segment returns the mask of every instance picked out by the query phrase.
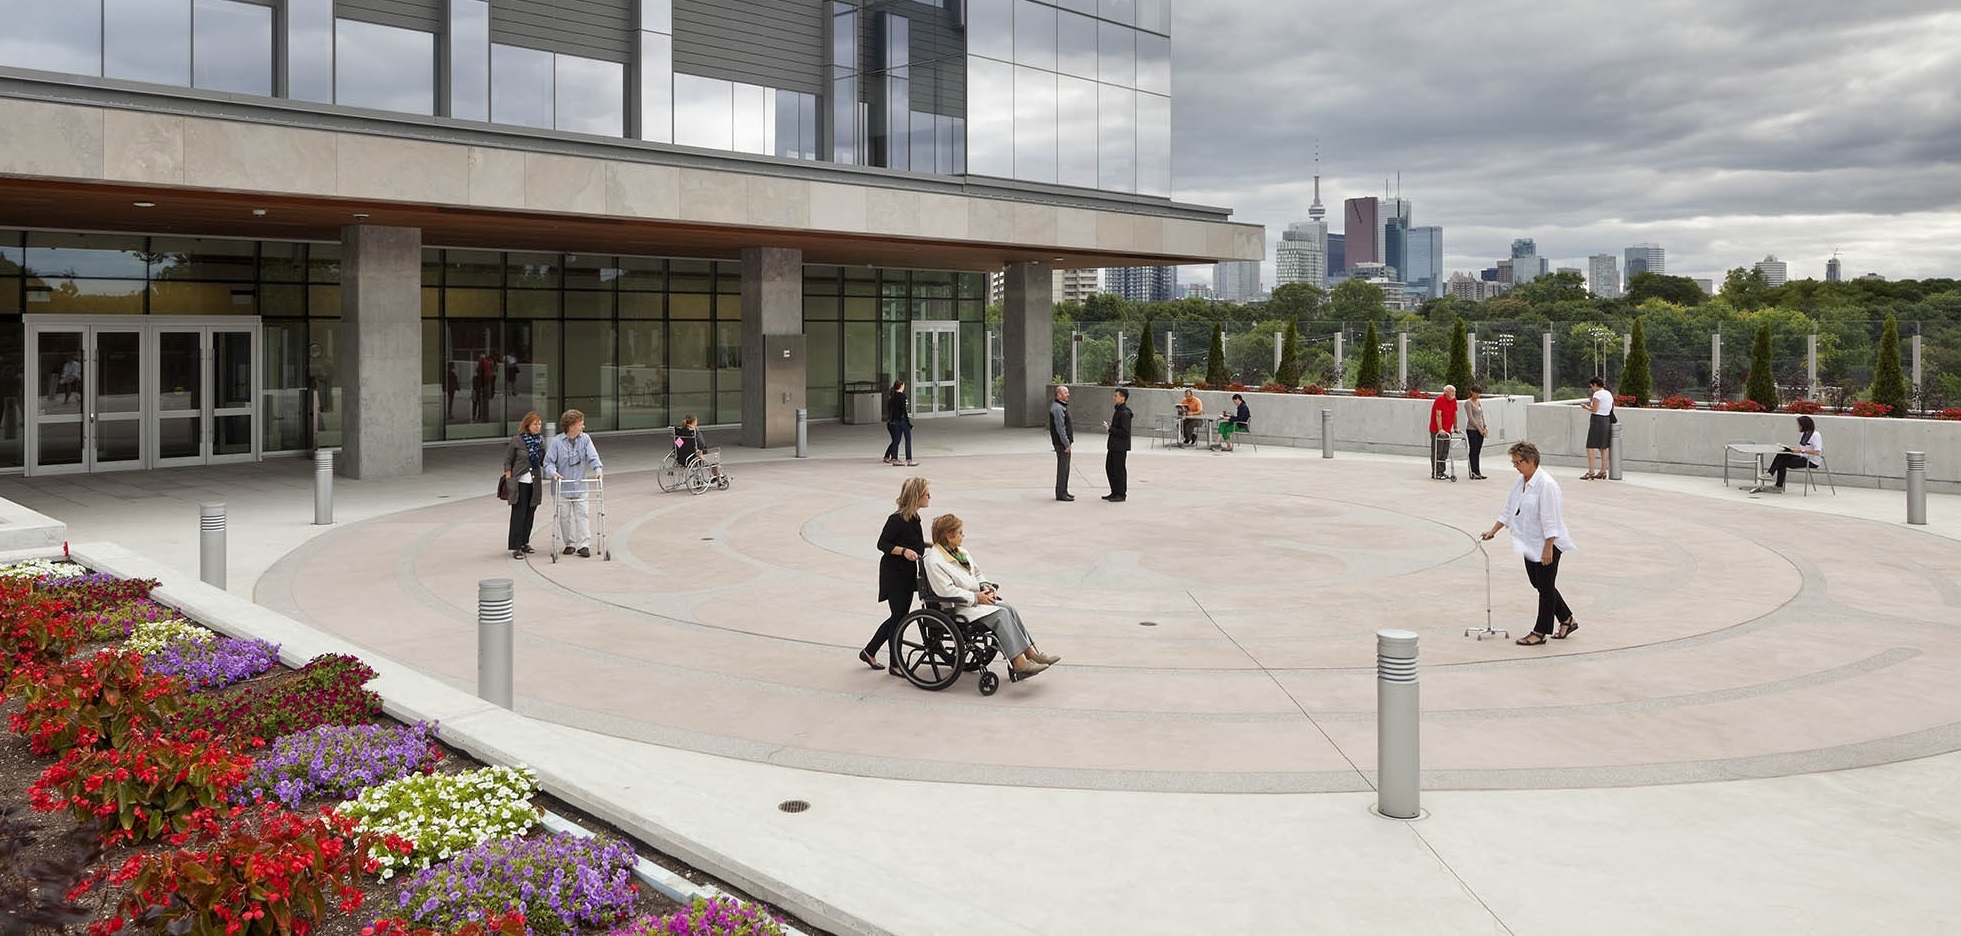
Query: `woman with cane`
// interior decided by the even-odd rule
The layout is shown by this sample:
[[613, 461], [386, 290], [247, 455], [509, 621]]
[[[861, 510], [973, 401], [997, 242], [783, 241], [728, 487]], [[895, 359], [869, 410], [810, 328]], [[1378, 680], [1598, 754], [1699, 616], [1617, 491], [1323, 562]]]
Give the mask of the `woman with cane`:
[[1500, 529], [1509, 529], [1515, 552], [1523, 559], [1529, 580], [1538, 593], [1538, 612], [1534, 631], [1514, 642], [1523, 646], [1542, 646], [1548, 638], [1565, 639], [1580, 628], [1555, 584], [1561, 555], [1576, 548], [1563, 523], [1561, 490], [1549, 473], [1540, 471], [1540, 453], [1531, 442], [1518, 442], [1507, 451], [1521, 478], [1512, 487], [1505, 507], [1491, 528], [1482, 534], [1482, 540], [1491, 540]]

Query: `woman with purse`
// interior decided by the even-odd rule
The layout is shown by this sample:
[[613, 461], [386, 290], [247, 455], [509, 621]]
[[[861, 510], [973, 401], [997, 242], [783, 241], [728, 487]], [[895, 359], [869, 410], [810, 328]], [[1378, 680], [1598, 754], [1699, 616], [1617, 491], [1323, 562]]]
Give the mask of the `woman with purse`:
[[885, 665], [892, 675], [901, 675], [898, 650], [892, 643], [898, 627], [910, 610], [917, 591], [918, 563], [927, 548], [920, 512], [931, 501], [927, 479], [914, 476], [904, 481], [896, 501], [897, 510], [888, 517], [877, 542], [880, 555], [878, 600], [887, 602], [889, 613], [858, 657], [870, 668], [879, 669], [878, 653], [883, 649], [886, 655]]
[[[905, 392], [907, 383], [902, 379], [894, 382], [886, 400], [886, 420], [891, 441], [884, 455], [884, 463], [894, 466], [914, 466], [918, 464], [913, 458], [909, 407]], [[898, 456], [902, 437], [904, 442], [905, 457], [902, 461]]]
[[511, 511], [507, 544], [513, 559], [522, 559], [534, 551], [528, 542], [533, 527], [535, 514], [542, 499], [539, 493], [545, 441], [542, 435], [542, 419], [536, 411], [526, 412], [520, 423], [519, 432], [512, 438], [508, 447], [500, 484], [507, 493]]

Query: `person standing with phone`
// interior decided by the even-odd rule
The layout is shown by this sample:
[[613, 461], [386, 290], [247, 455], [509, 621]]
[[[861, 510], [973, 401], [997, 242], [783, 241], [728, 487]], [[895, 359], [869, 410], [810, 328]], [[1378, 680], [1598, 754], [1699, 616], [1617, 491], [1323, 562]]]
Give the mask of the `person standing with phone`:
[[1131, 447], [1132, 410], [1127, 405], [1128, 393], [1126, 389], [1118, 388], [1113, 393], [1114, 408], [1110, 420], [1103, 422], [1103, 427], [1108, 436], [1106, 460], [1106, 474], [1110, 488], [1110, 493], [1101, 498], [1112, 503], [1125, 502], [1127, 493], [1127, 454]]

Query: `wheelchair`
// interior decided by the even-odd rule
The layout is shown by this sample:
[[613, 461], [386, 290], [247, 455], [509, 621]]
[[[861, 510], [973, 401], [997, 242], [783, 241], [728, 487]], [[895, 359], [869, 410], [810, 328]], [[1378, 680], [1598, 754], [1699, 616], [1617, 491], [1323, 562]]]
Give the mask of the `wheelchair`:
[[689, 437], [688, 430], [676, 427], [673, 443], [664, 457], [657, 475], [658, 482], [663, 492], [672, 492], [685, 487], [694, 495], [705, 493], [711, 485], [723, 490], [729, 489], [731, 482], [727, 469], [721, 466], [721, 449], [708, 448], [698, 430], [693, 432], [692, 437], [696, 445], [686, 464], [681, 463], [679, 454]]
[[[1000, 654], [998, 643], [990, 627], [983, 621], [962, 621], [955, 615], [960, 602], [938, 596], [932, 592], [922, 561], [918, 567], [918, 592], [923, 606], [911, 612], [901, 621], [896, 636], [900, 670], [914, 686], [931, 691], [940, 691], [952, 686], [964, 672], [978, 672], [978, 690], [982, 696], [991, 696], [998, 690], [1000, 679], [988, 667]], [[1009, 682], [1017, 682], [1029, 677], [1016, 672], [1009, 666]]]

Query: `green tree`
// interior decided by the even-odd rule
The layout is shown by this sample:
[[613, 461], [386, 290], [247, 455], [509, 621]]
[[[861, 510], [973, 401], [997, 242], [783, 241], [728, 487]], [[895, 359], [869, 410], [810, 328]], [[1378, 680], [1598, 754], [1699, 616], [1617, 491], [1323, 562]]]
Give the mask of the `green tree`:
[[1772, 339], [1770, 326], [1766, 324], [1759, 327], [1753, 343], [1750, 367], [1745, 390], [1745, 398], [1756, 402], [1769, 411], [1774, 411], [1780, 406], [1772, 368]]
[[[1300, 353], [1300, 335], [1297, 320], [1288, 320], [1282, 346], [1281, 366], [1275, 377], [1276, 381], [1290, 388], [1301, 385], [1303, 369]], [[1304, 284], [1287, 284], [1291, 286]]]
[[1576, 272], [1560, 272], [1538, 277], [1520, 285], [1511, 291], [1510, 295], [1535, 306], [1542, 306], [1565, 302], [1582, 302], [1589, 299], [1583, 276]]
[[1223, 387], [1229, 382], [1225, 355], [1223, 329], [1219, 323], [1213, 323], [1206, 372], [1206, 382], [1214, 388]]
[[1652, 396], [1652, 382], [1651, 367], [1641, 318], [1637, 317], [1633, 322], [1630, 336], [1631, 346], [1621, 377], [1619, 389], [1620, 394], [1634, 397], [1631, 405], [1638, 407], [1646, 406]]
[[1138, 385], [1147, 386], [1164, 382], [1159, 360], [1154, 347], [1152, 321], [1146, 320], [1144, 330], [1138, 344], [1133, 371], [1133, 382]]
[[1888, 314], [1885, 319], [1870, 392], [1871, 401], [1891, 406], [1890, 416], [1903, 417], [1907, 414], [1908, 388], [1901, 364], [1899, 335], [1895, 316]]
[[1650, 299], [1660, 299], [1682, 306], [1698, 306], [1708, 299], [1707, 295], [1691, 278], [1645, 272], [1635, 274], [1628, 279], [1625, 299], [1628, 303], [1638, 306]]
[[1377, 331], [1374, 322], [1370, 320], [1367, 324], [1363, 340], [1362, 352], [1355, 382], [1355, 389], [1363, 389], [1380, 390], [1382, 381], [1382, 364]]
[[1766, 305], [1766, 295], [1771, 289], [1764, 273], [1760, 269], [1739, 267], [1728, 270], [1720, 295], [1735, 309], [1745, 312], [1753, 312]]
[[1290, 283], [1276, 287], [1267, 303], [1263, 315], [1270, 318], [1279, 318], [1294, 321], [1314, 321], [1324, 314], [1328, 299], [1327, 291], [1307, 283]]
[[1336, 285], [1330, 294], [1330, 304], [1332, 312], [1343, 321], [1374, 320], [1386, 317], [1385, 299], [1386, 295], [1381, 287], [1365, 281], [1350, 279]]
[[1458, 399], [1467, 399], [1473, 378], [1467, 332], [1463, 319], [1457, 317], [1452, 326], [1449, 361], [1445, 377], [1446, 382], [1454, 386]]

